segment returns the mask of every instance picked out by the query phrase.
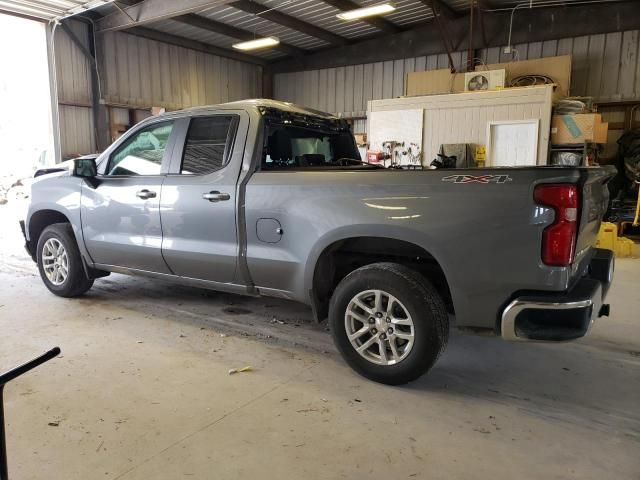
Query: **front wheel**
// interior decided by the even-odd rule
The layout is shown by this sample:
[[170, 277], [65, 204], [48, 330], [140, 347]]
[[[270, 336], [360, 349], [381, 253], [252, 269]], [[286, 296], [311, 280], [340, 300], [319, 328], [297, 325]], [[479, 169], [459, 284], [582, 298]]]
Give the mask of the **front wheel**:
[[39, 237], [37, 248], [37, 262], [41, 278], [48, 289], [53, 293], [62, 297], [73, 297], [81, 295], [91, 288], [94, 280], [88, 278], [84, 270], [81, 257], [71, 225], [66, 223], [60, 223], [47, 226]]
[[329, 313], [329, 320], [334, 341], [342, 356], [355, 371], [374, 381], [391, 385], [400, 385], [416, 379], [428, 371], [434, 364], [447, 344], [449, 327], [447, 310], [441, 297], [430, 283], [420, 274], [402, 265], [393, 263], [377, 263], [362, 267], [349, 274], [340, 282], [331, 299]]

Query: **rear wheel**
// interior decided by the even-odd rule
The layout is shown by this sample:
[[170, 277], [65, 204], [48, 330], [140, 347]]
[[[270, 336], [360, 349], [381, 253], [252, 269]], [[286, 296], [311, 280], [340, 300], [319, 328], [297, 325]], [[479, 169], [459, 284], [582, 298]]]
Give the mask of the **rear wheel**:
[[70, 224], [66, 223], [52, 224], [45, 228], [38, 241], [37, 252], [37, 262], [41, 278], [48, 289], [53, 293], [62, 297], [73, 297], [81, 295], [91, 288], [94, 280], [88, 278], [83, 268], [81, 256]]
[[361, 375], [378, 382], [393, 385], [403, 384], [416, 379], [428, 371], [434, 364], [446, 345], [449, 331], [448, 316], [444, 302], [432, 285], [418, 273], [402, 265], [391, 263], [378, 263], [363, 267], [351, 273], [340, 282], [333, 295], [330, 303], [329, 320], [335, 344], [348, 364]]

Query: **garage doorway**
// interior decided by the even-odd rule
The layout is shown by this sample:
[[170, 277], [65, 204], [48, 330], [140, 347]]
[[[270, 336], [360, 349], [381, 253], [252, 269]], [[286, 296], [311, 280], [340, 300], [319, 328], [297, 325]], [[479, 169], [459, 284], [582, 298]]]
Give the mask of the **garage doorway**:
[[55, 163], [51, 103], [51, 96], [47, 48], [46, 23], [4, 14], [0, 14], [0, 200], [9, 201], [25, 194], [25, 189], [20, 187], [30, 179], [36, 169]]

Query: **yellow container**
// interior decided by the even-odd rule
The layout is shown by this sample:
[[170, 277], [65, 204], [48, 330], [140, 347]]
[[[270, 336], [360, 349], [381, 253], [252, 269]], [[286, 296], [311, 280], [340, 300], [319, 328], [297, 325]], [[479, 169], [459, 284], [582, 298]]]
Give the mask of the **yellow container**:
[[632, 257], [634, 253], [634, 242], [627, 238], [621, 237], [617, 239], [615, 253], [617, 257]]
[[617, 228], [615, 224], [607, 222], [602, 222], [597, 238], [596, 243], [596, 247], [616, 251], [617, 232]]

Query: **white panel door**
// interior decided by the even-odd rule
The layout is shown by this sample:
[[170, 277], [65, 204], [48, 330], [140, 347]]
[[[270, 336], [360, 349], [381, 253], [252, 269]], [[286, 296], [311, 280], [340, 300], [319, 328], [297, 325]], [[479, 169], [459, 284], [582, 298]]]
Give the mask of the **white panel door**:
[[489, 122], [488, 127], [488, 139], [487, 144], [488, 150], [489, 166], [532, 166], [537, 164], [538, 142], [538, 119], [531, 120], [494, 122]]

